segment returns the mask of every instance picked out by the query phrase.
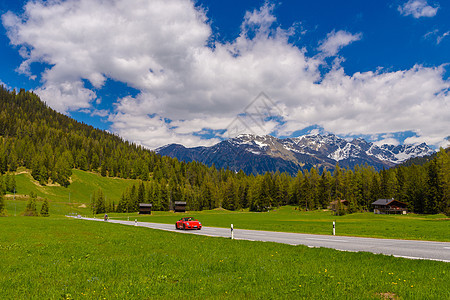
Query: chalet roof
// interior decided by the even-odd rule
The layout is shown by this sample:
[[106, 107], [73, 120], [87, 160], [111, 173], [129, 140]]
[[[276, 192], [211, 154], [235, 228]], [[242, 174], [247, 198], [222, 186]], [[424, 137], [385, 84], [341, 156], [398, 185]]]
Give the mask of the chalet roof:
[[152, 207], [152, 204], [146, 203], [140, 203], [139, 206], [142, 207]]
[[177, 205], [186, 205], [186, 202], [180, 201], [175, 201], [174, 204]]
[[380, 199], [376, 200], [376, 201], [371, 204], [373, 205], [387, 205], [395, 199]]
[[385, 206], [390, 204], [395, 201], [396, 202], [400, 204], [402, 204], [406, 206], [407, 204], [403, 202], [396, 200], [392, 198], [393, 199], [379, 199], [372, 203], [372, 205], [385, 205]]

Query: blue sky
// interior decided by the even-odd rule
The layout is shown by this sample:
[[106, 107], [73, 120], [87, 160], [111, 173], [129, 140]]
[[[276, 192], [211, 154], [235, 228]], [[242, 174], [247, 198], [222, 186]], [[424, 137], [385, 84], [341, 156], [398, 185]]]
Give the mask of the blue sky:
[[343, 137], [362, 137], [377, 143], [427, 143], [436, 147], [447, 145], [450, 125], [450, 2], [441, 0], [341, 1], [324, 0], [308, 1], [255, 1], [124, 0], [14, 1], [0, 0], [1, 27], [0, 40], [0, 82], [9, 88], [33, 90], [51, 107], [80, 121], [118, 134], [126, 139], [153, 149], [174, 142], [188, 146], [209, 145], [239, 133], [270, 134], [281, 137], [296, 136], [310, 132], [331, 132]]

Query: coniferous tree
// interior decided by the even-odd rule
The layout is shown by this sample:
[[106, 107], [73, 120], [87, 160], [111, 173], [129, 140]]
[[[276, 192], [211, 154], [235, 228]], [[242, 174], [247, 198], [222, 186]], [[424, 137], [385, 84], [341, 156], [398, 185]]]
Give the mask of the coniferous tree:
[[41, 207], [40, 214], [40, 215], [44, 217], [48, 217], [49, 215], [49, 207], [47, 199], [44, 199], [44, 200]]
[[442, 198], [439, 182], [438, 173], [439, 175], [437, 160], [435, 157], [428, 165], [426, 169], [427, 179], [427, 192], [426, 199], [424, 207], [424, 212], [429, 214], [433, 214], [438, 213], [439, 207], [438, 203], [441, 197]]
[[342, 200], [344, 197], [344, 177], [343, 172], [338, 163], [337, 163], [334, 170], [333, 175], [332, 194], [332, 198], [335, 200]]
[[97, 214], [101, 214], [106, 212], [105, 198], [103, 193], [102, 189], [99, 189], [96, 194], [95, 202], [95, 206], [94, 213]]
[[55, 168], [55, 174], [54, 178], [55, 182], [59, 183], [61, 186], [66, 187], [70, 184], [70, 178], [72, 174], [71, 159], [72, 159], [71, 154], [67, 151], [66, 150], [59, 158], [56, 163]]
[[26, 205], [25, 211], [24, 212], [24, 216], [38, 216], [36, 205], [36, 203], [37, 195], [31, 191], [29, 199]]
[[440, 197], [438, 207], [439, 211], [445, 213], [446, 215], [450, 215], [450, 155], [441, 147], [436, 157], [438, 171], [438, 182], [440, 193]]

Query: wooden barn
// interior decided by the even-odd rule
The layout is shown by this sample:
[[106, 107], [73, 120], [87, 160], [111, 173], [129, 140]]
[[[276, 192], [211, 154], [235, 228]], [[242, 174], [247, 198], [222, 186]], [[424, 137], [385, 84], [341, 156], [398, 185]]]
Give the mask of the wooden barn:
[[174, 212], [184, 212], [182, 213], [186, 212], [186, 202], [180, 201], [175, 201], [174, 204]]
[[139, 206], [139, 214], [151, 214], [152, 212], [152, 204], [144, 203], [140, 203]]
[[407, 204], [397, 200], [391, 199], [379, 199], [371, 204], [374, 206], [374, 213], [377, 214], [406, 214], [407, 212]]

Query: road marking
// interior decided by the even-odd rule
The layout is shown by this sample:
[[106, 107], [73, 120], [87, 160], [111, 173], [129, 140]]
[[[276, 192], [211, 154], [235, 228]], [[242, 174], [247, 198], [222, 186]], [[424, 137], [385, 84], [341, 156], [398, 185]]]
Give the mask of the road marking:
[[329, 239], [313, 238], [305, 238], [308, 240], [326, 241], [329, 242], [341, 242], [348, 243], [348, 241], [344, 240], [339, 240]]
[[393, 255], [394, 257], [410, 259], [419, 260], [427, 260], [438, 261], [450, 263], [450, 260], [435, 259], [431, 258], [416, 257], [406, 256], [397, 255]]
[[446, 249], [450, 250], [450, 247], [444, 247], [444, 249]]

